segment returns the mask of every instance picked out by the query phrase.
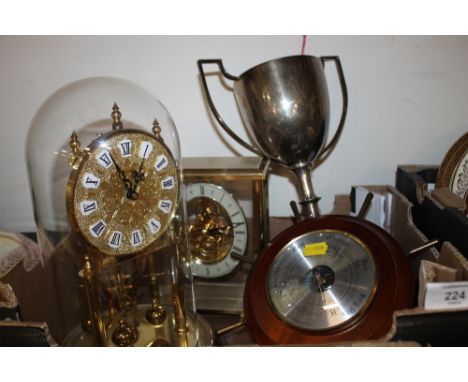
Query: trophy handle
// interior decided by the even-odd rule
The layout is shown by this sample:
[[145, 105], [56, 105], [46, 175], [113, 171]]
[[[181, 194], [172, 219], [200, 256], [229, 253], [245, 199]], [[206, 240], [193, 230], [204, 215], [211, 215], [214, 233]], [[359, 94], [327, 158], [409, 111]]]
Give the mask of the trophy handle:
[[334, 148], [341, 135], [344, 125], [346, 117], [348, 104], [348, 97], [347, 88], [343, 71], [340, 60], [338, 56], [322, 56], [320, 58], [324, 66], [326, 61], [334, 61], [337, 69], [338, 74], [341, 87], [343, 102], [342, 112], [338, 127], [333, 138], [331, 140], [321, 151], [318, 155], [316, 160], [312, 165], [313, 168], [317, 167], [327, 158]]
[[238, 143], [245, 148], [252, 152], [261, 157], [265, 157], [265, 155], [255, 148], [246, 142], [231, 130], [227, 124], [224, 121], [218, 112], [215, 106], [208, 88], [206, 77], [203, 67], [204, 64], [217, 64], [220, 71], [223, 76], [228, 79], [234, 81], [238, 80], [238, 77], [232, 75], [226, 72], [221, 59], [202, 59], [197, 61], [197, 63], [205, 94], [207, 98], [208, 104], [211, 111], [220, 125], [227, 134]]

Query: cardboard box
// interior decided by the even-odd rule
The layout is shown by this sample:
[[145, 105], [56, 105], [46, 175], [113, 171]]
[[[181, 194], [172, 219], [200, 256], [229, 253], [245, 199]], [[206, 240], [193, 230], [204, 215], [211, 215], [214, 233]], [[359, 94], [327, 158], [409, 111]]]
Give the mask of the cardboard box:
[[438, 238], [441, 242], [447, 241], [454, 245], [461, 254], [468, 259], [468, 219], [465, 212], [466, 208], [464, 201], [460, 198], [444, 189], [434, 189], [434, 185], [437, 177], [438, 167], [434, 166], [408, 165], [401, 165], [397, 167], [396, 182], [396, 187], [409, 201], [413, 206], [411, 213], [415, 224], [427, 238]]
[[[425, 288], [428, 283], [434, 281], [427, 278], [428, 274], [421, 267], [429, 263], [438, 268], [440, 277], [437, 281], [443, 282], [450, 281], [468, 281], [468, 260], [449, 242], [444, 242], [439, 245], [440, 251], [435, 248], [431, 248], [411, 258], [411, 266], [416, 292], [414, 308], [395, 312], [393, 325], [391, 331], [380, 341], [414, 341], [422, 345], [441, 346], [466, 346], [468, 342], [468, 332], [466, 328], [468, 324], [468, 309], [449, 309], [427, 310], [424, 305]], [[391, 203], [383, 203], [384, 208], [382, 212], [385, 216], [383, 228], [392, 234], [406, 252], [423, 245], [429, 240], [414, 223], [412, 217], [412, 205], [404, 195], [392, 186], [355, 186], [351, 194], [351, 210], [355, 212], [359, 211], [359, 205], [356, 205], [356, 190], [361, 187], [375, 194], [373, 204], [382, 197], [391, 199]]]

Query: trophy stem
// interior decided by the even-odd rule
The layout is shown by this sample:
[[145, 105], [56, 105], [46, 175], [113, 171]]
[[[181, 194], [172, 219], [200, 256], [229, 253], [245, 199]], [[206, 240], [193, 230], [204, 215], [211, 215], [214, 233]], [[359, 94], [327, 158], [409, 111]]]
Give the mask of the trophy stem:
[[304, 214], [306, 218], [314, 218], [320, 216], [320, 211], [318, 206], [318, 202], [320, 198], [316, 196], [313, 190], [311, 176], [311, 172], [308, 166], [307, 165], [293, 169], [293, 171], [298, 181], [299, 190], [300, 194], [300, 203], [303, 207]]

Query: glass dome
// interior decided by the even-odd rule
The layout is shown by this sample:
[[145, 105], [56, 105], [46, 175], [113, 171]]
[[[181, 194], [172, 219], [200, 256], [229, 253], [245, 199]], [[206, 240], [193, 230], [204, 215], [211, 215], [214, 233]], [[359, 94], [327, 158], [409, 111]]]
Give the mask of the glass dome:
[[[107, 77], [96, 77], [76, 81], [58, 90], [43, 103], [32, 121], [27, 139], [26, 153], [39, 243], [44, 254], [44, 270], [48, 277], [42, 292], [53, 290], [52, 307], [41, 318], [49, 324], [52, 334], [59, 343], [67, 345], [149, 345], [190, 346], [210, 342], [209, 329], [196, 314], [185, 223], [185, 208], [179, 139], [173, 120], [163, 105], [149, 92], [137, 85], [122, 79]], [[170, 157], [169, 163], [159, 168], [157, 161]], [[139, 219], [141, 223], [139, 229], [129, 227]], [[99, 190], [86, 186], [85, 179], [93, 186], [99, 184]], [[133, 148], [128, 153], [121, 144]], [[148, 218], [148, 211], [153, 211], [154, 217]], [[150, 150], [141, 151], [144, 143]]]
[[[42, 105], [32, 121], [28, 135], [26, 153], [34, 203], [36, 223], [44, 232], [49, 240], [55, 244], [69, 232], [65, 199], [65, 191], [70, 171], [68, 160], [70, 153], [69, 139], [72, 133], [76, 132], [83, 147], [87, 146], [100, 135], [109, 131], [112, 126], [111, 115], [113, 104], [117, 103], [122, 113], [122, 122], [125, 128], [135, 128], [151, 132], [155, 117], [161, 126], [161, 134], [165, 143], [171, 151], [176, 161], [180, 166], [180, 145], [174, 122], [166, 109], [151, 93], [139, 86], [126, 80], [109, 77], [96, 77], [79, 80], [63, 87], [51, 95]], [[47, 250], [48, 246], [43, 245], [43, 249]]]

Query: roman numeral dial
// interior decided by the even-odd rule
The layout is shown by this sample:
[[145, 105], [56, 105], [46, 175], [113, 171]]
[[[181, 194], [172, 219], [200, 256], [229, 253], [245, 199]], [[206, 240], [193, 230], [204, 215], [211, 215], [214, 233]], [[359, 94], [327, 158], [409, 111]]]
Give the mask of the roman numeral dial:
[[128, 255], [142, 251], [154, 244], [166, 231], [177, 208], [179, 191], [178, 172], [175, 161], [169, 148], [152, 134], [140, 130], [120, 129], [103, 135], [91, 143], [85, 150], [78, 168], [72, 169], [67, 194], [67, 203], [71, 225], [82, 235], [89, 245], [105, 255], [114, 256]]

